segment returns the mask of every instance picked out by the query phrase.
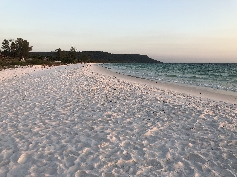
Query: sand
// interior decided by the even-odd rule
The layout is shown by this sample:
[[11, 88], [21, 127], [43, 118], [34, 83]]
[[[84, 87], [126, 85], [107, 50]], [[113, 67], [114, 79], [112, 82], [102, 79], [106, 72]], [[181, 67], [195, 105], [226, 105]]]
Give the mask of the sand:
[[85, 176], [91, 177], [100, 176], [104, 177], [125, 176], [236, 176], [237, 172], [237, 107], [234, 94], [226, 99], [226, 93], [215, 94], [211, 91], [204, 92], [198, 88], [185, 88], [131, 78], [108, 72], [94, 65], [76, 64], [77, 65], [60, 66], [47, 68], [35, 67], [0, 71], [0, 176], [29, 176]]

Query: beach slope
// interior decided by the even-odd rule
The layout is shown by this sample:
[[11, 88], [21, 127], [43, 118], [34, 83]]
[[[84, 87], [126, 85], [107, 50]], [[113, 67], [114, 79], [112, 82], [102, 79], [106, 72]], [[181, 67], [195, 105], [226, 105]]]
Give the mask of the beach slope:
[[143, 81], [124, 79], [115, 73], [106, 74], [102, 69], [90, 64], [71, 65], [45, 68], [29, 68], [26, 73], [26, 68], [17, 70], [0, 71], [0, 176], [88, 176], [92, 177], [101, 176], [105, 177], [124, 176], [236, 176], [237, 172], [237, 107], [233, 100], [228, 102], [221, 99], [215, 99], [185, 92], [180, 89], [174, 90], [156, 83], [150, 84]]

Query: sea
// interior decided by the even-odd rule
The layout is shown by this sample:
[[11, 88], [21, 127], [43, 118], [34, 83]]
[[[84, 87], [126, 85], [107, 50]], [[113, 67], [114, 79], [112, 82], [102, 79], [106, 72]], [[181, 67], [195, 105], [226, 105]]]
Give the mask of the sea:
[[130, 76], [144, 78], [149, 80], [167, 82], [191, 85], [196, 86], [207, 87], [215, 89], [237, 92], [237, 63], [216, 63], [218, 64], [212, 63], [178, 63], [107, 63], [105, 64], [100, 64], [104, 67], [111, 70], [111, 71]]

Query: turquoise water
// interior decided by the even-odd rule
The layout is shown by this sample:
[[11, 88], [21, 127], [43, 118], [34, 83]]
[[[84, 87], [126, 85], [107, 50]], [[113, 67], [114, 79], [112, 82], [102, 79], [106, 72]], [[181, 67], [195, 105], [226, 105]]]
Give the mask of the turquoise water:
[[155, 64], [133, 63], [134, 64], [128, 63], [119, 63], [111, 64], [103, 64], [103, 66], [115, 72], [118, 72], [125, 75], [129, 75], [144, 78], [151, 80], [158, 81], [171, 82], [198, 86], [214, 88], [215, 89], [226, 90], [230, 91], [237, 92], [237, 63], [231, 64], [173, 64], [159, 63]]

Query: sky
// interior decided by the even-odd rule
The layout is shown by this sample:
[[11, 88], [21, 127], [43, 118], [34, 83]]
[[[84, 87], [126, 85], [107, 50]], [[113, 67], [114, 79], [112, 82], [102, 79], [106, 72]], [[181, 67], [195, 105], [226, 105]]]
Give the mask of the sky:
[[28, 41], [33, 47], [33, 51], [53, 51], [58, 48], [68, 50], [73, 46], [79, 51], [104, 51], [112, 53], [141, 54], [163, 62], [232, 62], [237, 63], [237, 0], [66, 0], [0, 0], [0, 40], [22, 38]]

